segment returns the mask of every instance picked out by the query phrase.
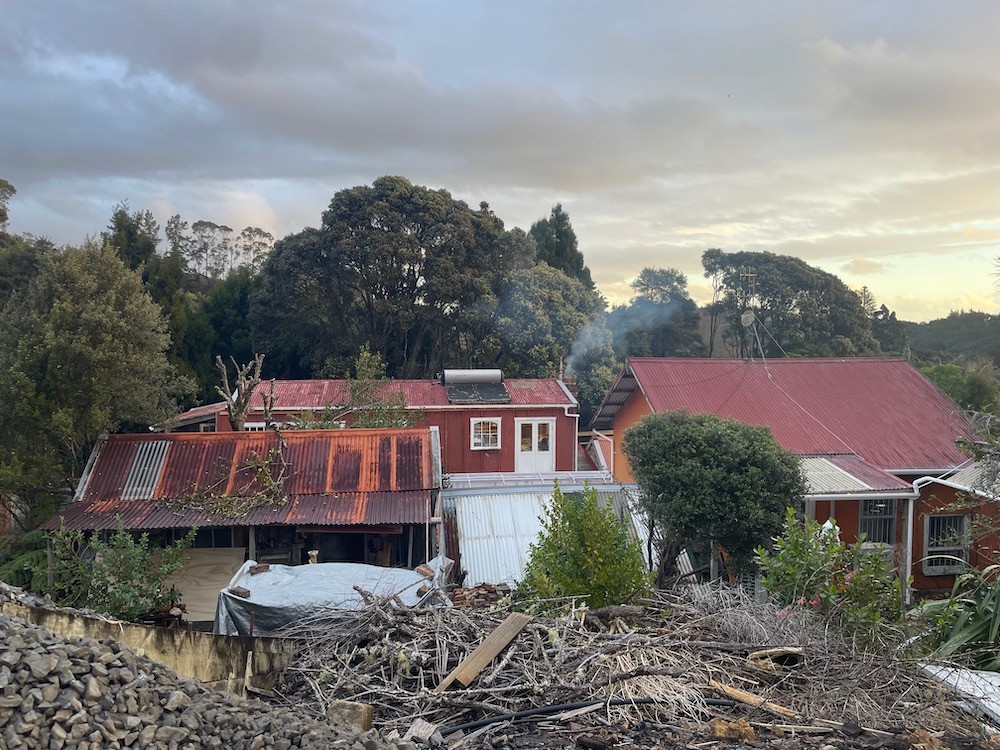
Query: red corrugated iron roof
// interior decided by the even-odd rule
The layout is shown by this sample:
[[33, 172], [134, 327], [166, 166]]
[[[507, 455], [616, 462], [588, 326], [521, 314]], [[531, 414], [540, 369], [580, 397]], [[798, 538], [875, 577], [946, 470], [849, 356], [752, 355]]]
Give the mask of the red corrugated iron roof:
[[[344, 403], [349, 397], [349, 388], [347, 380], [274, 380], [275, 409], [322, 409], [325, 405]], [[575, 405], [574, 401], [556, 378], [539, 378], [535, 379], [505, 379], [503, 383], [511, 398], [510, 404], [519, 406], [550, 405]], [[383, 387], [383, 393], [403, 393], [407, 406], [418, 407], [450, 406], [445, 387], [437, 380], [390, 380]], [[263, 409], [263, 395], [270, 388], [270, 380], [259, 387], [251, 400], [251, 408]]]
[[[692, 413], [708, 413], [770, 428], [780, 445], [801, 455], [855, 453], [877, 467], [899, 473], [952, 468], [967, 459], [955, 445], [956, 438], [972, 438], [971, 427], [961, 411], [912, 365], [899, 358], [797, 359], [767, 360], [630, 358], [618, 383], [625, 384], [633, 375], [654, 412], [685, 409]], [[595, 423], [617, 412], [629, 388], [613, 388], [595, 418]]]
[[[180, 508], [170, 502], [199, 491], [246, 496], [259, 491], [256, 472], [247, 463], [277, 447], [277, 436], [268, 432], [176, 433], [110, 436], [101, 447], [79, 500], [64, 515], [71, 528], [92, 529], [113, 528], [115, 515], [121, 515], [128, 529], [276, 524], [359, 525], [427, 522], [426, 507], [436, 486], [431, 432], [427, 429], [365, 430], [285, 431], [283, 456], [287, 464], [284, 487], [289, 499], [283, 506], [260, 506], [241, 519], [217, 517], [198, 511]], [[128, 499], [126, 490], [142, 448], [165, 443], [166, 451], [150, 492], [140, 499]], [[58, 526], [59, 520], [54, 518], [47, 526]], [[273, 464], [269, 469], [274, 476], [278, 470]]]

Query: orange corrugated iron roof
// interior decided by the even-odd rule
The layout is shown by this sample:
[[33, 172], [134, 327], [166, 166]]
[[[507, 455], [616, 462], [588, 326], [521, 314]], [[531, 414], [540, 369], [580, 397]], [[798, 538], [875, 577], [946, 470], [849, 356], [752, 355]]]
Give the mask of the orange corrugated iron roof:
[[[284, 486], [288, 499], [282, 506], [262, 505], [239, 519], [214, 516], [201, 511], [179, 508], [173, 501], [200, 491], [245, 496], [259, 492], [258, 474], [246, 464], [278, 447], [277, 437], [269, 432], [180, 433], [112, 436], [101, 446], [79, 498], [62, 516], [69, 528], [90, 529], [113, 528], [115, 515], [121, 515], [127, 528], [140, 529], [272, 524], [369, 525], [427, 522], [429, 502], [436, 487], [435, 457], [430, 429], [283, 431], [285, 445], [282, 455], [287, 464]], [[163, 458], [143, 462], [151, 450]], [[276, 477], [279, 468], [272, 462], [270, 473]], [[136, 471], [145, 466], [147, 475], [140, 478]], [[51, 528], [59, 525], [58, 517], [46, 525]]]

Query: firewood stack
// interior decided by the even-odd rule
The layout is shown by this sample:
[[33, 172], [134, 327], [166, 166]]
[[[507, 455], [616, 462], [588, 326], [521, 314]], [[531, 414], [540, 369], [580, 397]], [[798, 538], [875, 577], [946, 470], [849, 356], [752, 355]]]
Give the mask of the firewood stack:
[[511, 587], [505, 583], [496, 584], [485, 582], [476, 586], [467, 588], [456, 588], [451, 595], [452, 601], [456, 606], [475, 607], [481, 607], [494, 605], [511, 595]]

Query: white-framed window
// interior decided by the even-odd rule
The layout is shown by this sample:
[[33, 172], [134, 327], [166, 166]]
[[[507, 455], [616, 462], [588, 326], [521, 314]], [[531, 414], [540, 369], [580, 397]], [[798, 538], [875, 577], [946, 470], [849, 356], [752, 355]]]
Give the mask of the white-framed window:
[[969, 517], [961, 514], [927, 515], [924, 520], [924, 549], [923, 570], [926, 575], [942, 575], [960, 572], [966, 568], [969, 551]]
[[500, 428], [501, 422], [500, 418], [471, 418], [470, 423], [470, 449], [475, 450], [498, 450], [501, 446]]
[[254, 432], [261, 432], [266, 431], [267, 427], [265, 422], [244, 422], [244, 430]]
[[205, 422], [200, 424], [199, 425], [199, 432], [205, 433], [210, 432], [216, 432], [216, 427], [214, 422]]

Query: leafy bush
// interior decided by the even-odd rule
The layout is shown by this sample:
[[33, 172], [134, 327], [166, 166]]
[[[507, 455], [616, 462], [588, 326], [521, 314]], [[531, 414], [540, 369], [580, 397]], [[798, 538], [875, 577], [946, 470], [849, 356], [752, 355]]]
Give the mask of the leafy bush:
[[196, 530], [192, 529], [185, 537], [164, 548], [151, 546], [147, 532], [137, 538], [125, 529], [119, 516], [116, 528], [105, 542], [98, 534], [87, 536], [83, 532], [62, 527], [51, 534], [54, 585], [50, 592], [55, 600], [63, 605], [83, 607], [106, 613], [121, 619], [134, 620], [140, 616], [175, 601], [178, 596], [174, 590], [165, 586], [164, 581], [187, 561], [186, 551], [193, 542]]
[[44, 593], [47, 583], [47, 549], [45, 531], [35, 530], [24, 534], [19, 537], [10, 536], [0, 538], [0, 580], [12, 585], [27, 589], [37, 593]]
[[973, 569], [956, 577], [949, 599], [924, 602], [911, 613], [930, 627], [922, 640], [932, 648], [936, 656], [966, 662], [970, 667], [1000, 672], [1000, 576], [1000, 564], [993, 564], [981, 571]]
[[762, 547], [757, 549], [757, 558], [763, 574], [763, 585], [773, 599], [783, 605], [807, 607], [822, 615], [836, 619], [847, 628], [856, 631], [873, 631], [900, 620], [900, 585], [893, 572], [892, 567], [878, 552], [863, 549], [861, 544], [848, 545], [840, 540], [837, 530], [806, 518], [804, 525], [797, 519], [793, 510], [788, 508], [782, 534], [774, 539], [774, 549], [770, 552]]
[[649, 415], [624, 432], [623, 449], [641, 492], [645, 509], [663, 536], [660, 552], [662, 560], [672, 560], [676, 552], [674, 546], [716, 542], [727, 550], [731, 572], [738, 574], [751, 570], [754, 550], [780, 530], [785, 508], [799, 502], [807, 489], [799, 457], [781, 447], [768, 429], [710, 415], [677, 411]]
[[589, 606], [595, 608], [623, 602], [649, 589], [650, 578], [643, 561], [639, 541], [631, 538], [627, 529], [610, 508], [599, 506], [596, 489], [589, 488], [582, 493], [565, 494], [556, 486], [552, 500], [541, 520], [543, 528], [538, 539], [531, 547], [524, 578], [519, 587], [519, 593], [531, 599], [548, 599], [571, 596], [587, 596]]

